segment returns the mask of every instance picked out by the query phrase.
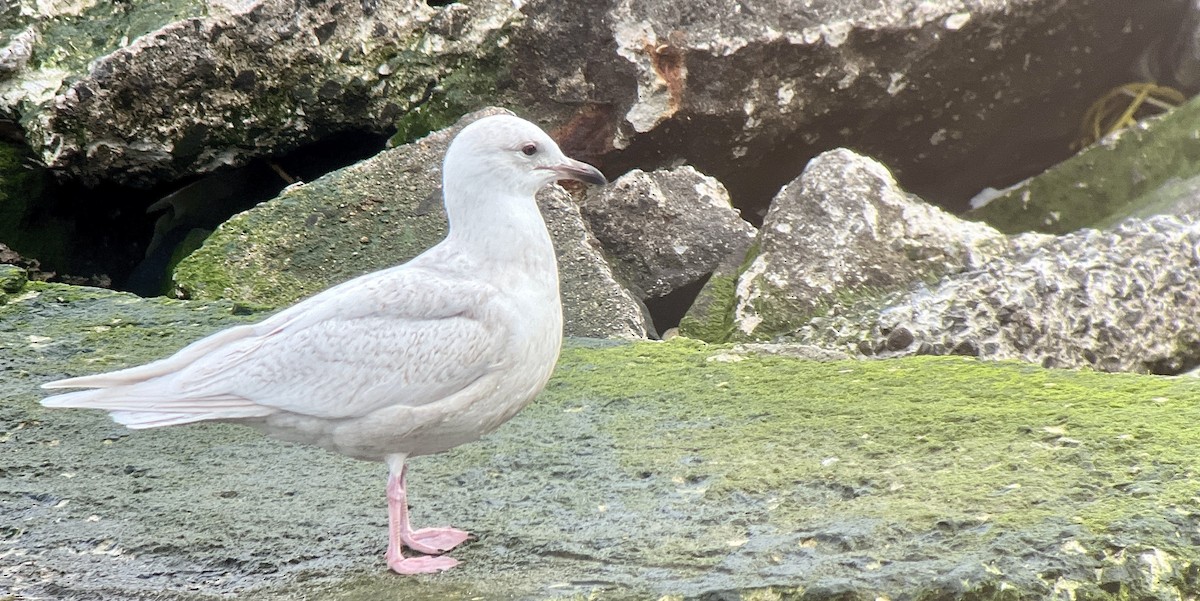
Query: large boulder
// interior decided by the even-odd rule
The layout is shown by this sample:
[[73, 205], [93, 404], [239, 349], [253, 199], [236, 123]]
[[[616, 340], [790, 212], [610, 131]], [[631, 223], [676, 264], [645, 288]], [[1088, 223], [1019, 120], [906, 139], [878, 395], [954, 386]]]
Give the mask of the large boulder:
[[608, 186], [586, 190], [579, 205], [588, 225], [614, 262], [615, 269], [643, 300], [662, 297], [680, 288], [700, 282], [722, 264], [733, 258], [740, 262], [754, 238], [756, 230], [738, 215], [721, 183], [687, 166], [648, 172], [634, 170], [623, 175]]
[[1200, 225], [1161, 215], [1147, 220], [1128, 219], [1107, 231], [1085, 230], [1055, 238], [1017, 238], [1010, 251], [975, 270], [951, 275], [931, 287], [891, 298], [872, 307], [846, 310], [813, 319], [796, 333], [793, 339], [830, 348], [854, 348], [883, 356], [918, 354], [961, 354], [997, 359], [1016, 359], [1046, 366], [1177, 375], [1200, 364]]
[[1163, 33], [1173, 35], [1187, 4], [1176, 0], [1064, 2], [1056, 0], [1006, 0], [986, 3], [943, 0], [804, 2], [765, 0], [750, 5], [711, 0], [606, 1], [586, 4], [532, 0], [521, 7], [529, 22], [513, 31], [513, 80], [521, 98], [549, 99], [563, 122], [613, 170], [689, 164], [723, 182], [744, 211], [764, 210], [779, 188], [796, 177], [811, 156], [840, 146], [853, 147], [890, 165], [907, 188], [938, 205], [960, 207], [984, 185], [1008, 185], [1068, 156], [1084, 108], [1114, 85], [1126, 83], [1139, 53]]
[[[452, 138], [466, 123], [501, 109], [486, 109], [464, 117], [459, 124], [302, 185], [292, 186], [277, 198], [242, 213], [220, 226], [201, 248], [180, 263], [173, 274], [180, 296], [199, 299], [228, 299], [271, 306], [284, 306], [354, 276], [402, 263], [439, 241], [445, 234], [446, 224], [440, 201], [441, 161]], [[567, 332], [572, 335], [593, 336], [646, 337], [650, 328], [643, 306], [616, 279], [580, 216], [579, 209], [564, 190], [555, 186], [539, 194], [539, 203], [558, 252]]]
[[[443, 126], [471, 108], [506, 102], [559, 127], [567, 150], [586, 159], [603, 158], [616, 172], [689, 163], [729, 186], [742, 209], [763, 209], [780, 186], [797, 176], [808, 158], [824, 150], [851, 144], [892, 166], [910, 189], [938, 203], [962, 202], [986, 183], [1008, 184], [1066, 155], [1084, 105], [1124, 80], [1140, 52], [1176, 24], [1186, 5], [1176, 0], [1065, 2], [1054, 0], [1007, 0], [980, 5], [956, 0], [861, 1], [797, 5], [789, 0], [758, 1], [752, 9], [714, 0], [586, 3], [481, 1], [440, 5], [408, 0], [290, 2], [286, 0], [196, 0], [50, 3], [25, 0], [0, 40], [11, 58], [0, 88], [3, 111], [22, 117], [31, 144], [47, 164], [85, 181], [112, 180], [144, 186], [269, 155], [347, 128], [386, 132], [397, 121], [405, 139]], [[62, 4], [72, 12], [39, 10]]]
[[[160, 7], [154, 17], [182, 17], [150, 31], [133, 31], [120, 41], [110, 40], [96, 48], [52, 49], [45, 46], [64, 40], [49, 35], [67, 26], [51, 18], [31, 24], [34, 32], [43, 30], [35, 54], [60, 52], [74, 58], [60, 66], [41, 61], [10, 77], [0, 96], [22, 113], [30, 142], [49, 166], [90, 184], [104, 179], [145, 186], [248, 161], [252, 157], [283, 152], [336, 132], [351, 130], [386, 131], [402, 116], [430, 100], [439, 81], [457, 90], [494, 88], [505, 29], [517, 14], [510, 2], [482, 2], [436, 7], [414, 0], [293, 2], [280, 0], [190, 2], [173, 12]], [[149, 12], [151, 2], [131, 2], [126, 10], [138, 14]]]
[[[976, 267], [1005, 248], [1007, 238], [987, 226], [963, 221], [903, 191], [882, 164], [841, 148], [821, 155], [809, 164], [802, 176], [779, 192], [765, 218], [754, 253], [737, 276], [736, 286], [731, 290], [723, 273], [713, 279], [702, 296], [733, 293], [729, 303], [701, 302], [684, 323], [683, 334], [756, 340], [790, 334], [819, 312], [851, 299], [909, 288], [916, 281], [935, 280], [948, 273]], [[728, 324], [732, 331], [722, 332], [711, 324]]]
[[1109, 231], [1086, 230], [1058, 237], [1041, 234], [1003, 235], [987, 226], [950, 216], [898, 188], [882, 164], [846, 151], [833, 151], [815, 159], [802, 177], [782, 190], [768, 214], [751, 259], [737, 271], [712, 278], [681, 329], [684, 334], [708, 339], [777, 340], [863, 355], [961, 354], [996, 359], [1017, 359], [1055, 367], [1091, 367], [1099, 370], [1175, 374], [1200, 364], [1200, 225], [1171, 217], [1124, 221]]
[[922, 599], [1049, 598], [1176, 600], [1200, 595], [1200, 515], [1197, 511], [1200, 394], [1193, 380], [1042, 369], [1021, 364], [924, 357], [882, 362], [818, 362], [729, 352], [684, 341], [627, 343], [572, 341], [544, 394], [504, 427], [477, 443], [411, 462], [409, 480], [416, 525], [454, 524], [477, 535], [453, 555], [464, 564], [437, 577], [404, 579], [385, 570], [385, 467], [264, 438], [243, 427], [217, 424], [132, 432], [96, 412], [38, 407], [40, 382], [152, 361], [215, 329], [261, 318], [227, 302], [175, 301], [35, 282], [14, 289], [0, 313], [0, 524], [0, 591], [17, 599], [187, 601], [233, 597], [255, 601], [484, 598], [555, 599]]

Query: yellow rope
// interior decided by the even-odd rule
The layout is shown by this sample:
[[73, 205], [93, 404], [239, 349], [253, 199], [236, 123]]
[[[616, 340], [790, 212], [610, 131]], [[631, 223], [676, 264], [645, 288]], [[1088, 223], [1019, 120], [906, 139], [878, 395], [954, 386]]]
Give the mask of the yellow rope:
[[[1084, 116], [1081, 131], [1081, 137], [1074, 145], [1077, 149], [1085, 147], [1116, 131], [1134, 125], [1140, 110], [1147, 108], [1157, 109], [1157, 112], [1164, 112], [1185, 102], [1186, 98], [1182, 93], [1172, 88], [1151, 83], [1130, 83], [1112, 89], [1089, 107]], [[1143, 118], [1150, 115], [1143, 111]]]

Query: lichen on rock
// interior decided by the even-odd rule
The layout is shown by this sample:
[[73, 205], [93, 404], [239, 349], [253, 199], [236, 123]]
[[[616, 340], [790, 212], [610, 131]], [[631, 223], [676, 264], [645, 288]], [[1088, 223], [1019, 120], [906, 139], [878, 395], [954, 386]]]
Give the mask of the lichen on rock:
[[280, 153], [330, 134], [356, 129], [382, 132], [407, 112], [421, 105], [442, 80], [462, 71], [473, 71], [505, 49], [497, 40], [516, 13], [510, 4], [480, 3], [434, 8], [422, 2], [340, 3], [305, 3], [297, 7], [287, 2], [258, 1], [246, 3], [222, 3], [208, 14], [172, 22], [97, 59], [91, 68], [27, 118], [30, 140], [48, 166], [65, 171], [85, 182], [112, 180], [142, 186], [243, 163], [268, 151]]

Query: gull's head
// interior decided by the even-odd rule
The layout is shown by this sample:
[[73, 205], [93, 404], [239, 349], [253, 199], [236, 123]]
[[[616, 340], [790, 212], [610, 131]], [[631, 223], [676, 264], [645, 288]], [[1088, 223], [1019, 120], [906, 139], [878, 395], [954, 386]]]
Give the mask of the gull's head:
[[509, 115], [495, 115], [480, 119], [468, 125], [455, 137], [446, 153], [444, 169], [444, 186], [445, 190], [462, 185], [525, 196], [531, 196], [544, 186], [558, 180], [571, 179], [599, 185], [607, 183], [606, 179], [595, 167], [565, 156], [556, 143], [537, 126], [523, 119]]

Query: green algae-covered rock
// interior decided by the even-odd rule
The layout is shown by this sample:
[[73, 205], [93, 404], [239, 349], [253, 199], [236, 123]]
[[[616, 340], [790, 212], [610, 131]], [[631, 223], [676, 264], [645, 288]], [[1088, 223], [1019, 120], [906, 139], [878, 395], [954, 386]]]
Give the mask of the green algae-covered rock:
[[9, 293], [21, 292], [28, 280], [25, 270], [15, 265], [0, 264], [0, 292]]
[[1195, 99], [1160, 118], [1151, 119], [1104, 139], [1041, 174], [1007, 189], [966, 215], [971, 218], [982, 220], [1007, 233], [1031, 231], [1060, 234], [1086, 227], [1107, 227], [1129, 216], [1147, 216], [1161, 212], [1200, 214], [1195, 207], [1200, 175], [1200, 146], [1196, 142], [1200, 129], [1200, 99]]
[[[341, 131], [388, 131], [399, 120], [402, 129], [423, 136], [422, 128], [444, 122], [484, 104], [481, 93], [492, 97], [504, 70], [505, 38], [518, 10], [509, 2], [489, 1], [447, 7], [407, 1], [365, 2], [319, 2], [196, 0], [106, 2], [68, 0], [63, 2], [38, 2], [0, 30], [0, 57], [9, 56], [17, 46], [31, 50], [22, 63], [0, 66], [0, 112], [21, 117], [29, 143], [48, 166], [87, 183], [110, 181], [145, 187], [245, 163], [259, 156], [283, 153]], [[405, 115], [420, 106], [420, 115]]]
[[149, 361], [222, 326], [259, 318], [222, 303], [149, 300], [101, 290], [31, 282], [0, 310], [0, 468], [1, 586], [15, 598], [96, 599], [419, 599], [508, 598], [531, 599], [1180, 599], [1200, 594], [1200, 477], [1195, 468], [1200, 445], [1200, 384], [1194, 380], [1047, 370], [1017, 363], [987, 363], [961, 358], [815, 362], [740, 352], [681, 339], [665, 343], [571, 341], [548, 388], [534, 404], [486, 440], [412, 463], [409, 480], [416, 523], [464, 527], [478, 536], [453, 554], [464, 564], [437, 577], [405, 578], [385, 572], [384, 467], [271, 441], [235, 425], [205, 425], [131, 433], [94, 412], [41, 409], [40, 382]]
[[91, 61], [110, 53], [133, 40], [173, 22], [204, 15], [208, 9], [204, 0], [129, 0], [115, 3], [84, 0], [65, 0], [53, 2], [6, 2], [0, 9], [0, 48], [7, 50], [0, 61], [0, 113], [10, 118], [33, 119], [40, 108], [58, 92], [65, 80], [82, 76]]

